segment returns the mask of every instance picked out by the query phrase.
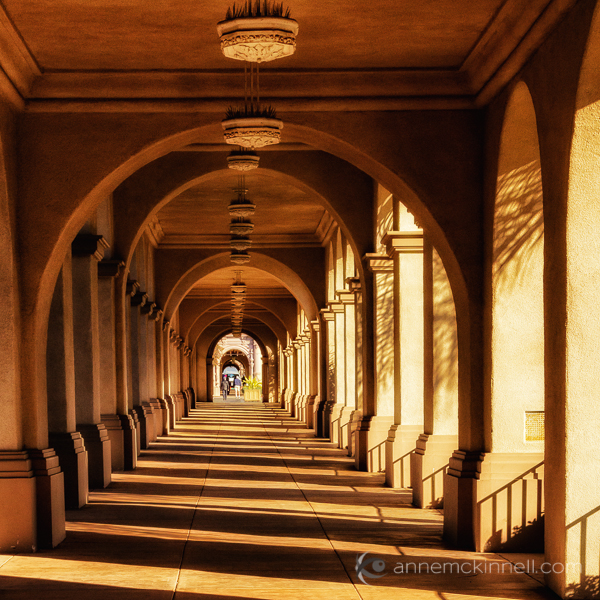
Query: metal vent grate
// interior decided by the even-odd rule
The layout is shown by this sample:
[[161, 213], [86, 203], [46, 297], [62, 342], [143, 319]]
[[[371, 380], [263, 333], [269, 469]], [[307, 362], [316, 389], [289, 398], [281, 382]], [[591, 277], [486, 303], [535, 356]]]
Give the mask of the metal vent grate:
[[545, 437], [544, 433], [545, 415], [544, 411], [525, 411], [525, 441], [544, 441]]

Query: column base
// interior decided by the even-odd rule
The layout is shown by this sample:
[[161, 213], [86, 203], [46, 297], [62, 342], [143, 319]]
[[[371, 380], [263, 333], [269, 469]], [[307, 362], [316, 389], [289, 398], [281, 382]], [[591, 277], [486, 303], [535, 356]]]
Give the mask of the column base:
[[123, 469], [126, 471], [134, 470], [137, 466], [138, 446], [138, 431], [136, 423], [131, 415], [118, 415], [123, 433]]
[[169, 425], [169, 431], [175, 430], [176, 420], [176, 403], [174, 397], [171, 395], [166, 395], [165, 401], [168, 407]]
[[307, 423], [306, 412], [307, 400], [307, 396], [299, 394], [296, 399], [296, 419], [303, 423]]
[[309, 429], [315, 429], [315, 418], [314, 420], [315, 405], [317, 401], [317, 395], [308, 395], [306, 398], [305, 423]]
[[358, 425], [355, 434], [356, 451], [355, 458], [355, 462], [357, 470], [369, 472], [380, 472], [385, 470], [385, 443], [388, 437], [389, 430], [394, 421], [394, 417], [390, 416], [363, 416]]
[[141, 454], [141, 426], [137, 412], [133, 409], [129, 409], [129, 415], [132, 419], [136, 434], [135, 438], [136, 446], [136, 457]]
[[325, 404], [325, 400], [316, 395], [315, 401], [313, 407], [313, 427], [315, 431], [315, 437], [322, 438], [329, 437], [325, 435], [324, 421], [323, 419]]
[[444, 479], [449, 467], [449, 460], [458, 444], [458, 435], [422, 434], [418, 436], [416, 449], [411, 458], [411, 486], [413, 490], [413, 505], [419, 508], [442, 508], [444, 499]]
[[153, 442], [157, 440], [158, 436], [162, 435], [163, 425], [163, 419], [162, 408], [159, 399], [155, 398], [150, 398], [148, 404], [152, 411], [153, 421], [154, 425], [153, 432]]
[[350, 423], [349, 424], [350, 433], [348, 449], [348, 456], [354, 457], [356, 453], [356, 432], [362, 418], [362, 411], [356, 409], [352, 414]]
[[83, 438], [79, 432], [70, 433], [50, 433], [49, 441], [58, 456], [64, 479], [64, 488], [65, 508], [70, 510], [80, 508], [87, 504], [88, 498], [88, 457]]
[[183, 394], [177, 393], [172, 396], [175, 404], [175, 415], [176, 421], [180, 421], [183, 417], [184, 413], [184, 399]]
[[44, 450], [30, 450], [29, 452], [36, 482], [37, 548], [42, 549], [52, 549], [65, 539], [66, 535], [65, 522], [65, 510], [64, 477], [59, 464], [59, 459], [52, 447]]
[[88, 455], [88, 474], [89, 488], [94, 489], [105, 488], [111, 483], [111, 444], [106, 427], [101, 423], [97, 424], [81, 424], [77, 425], [77, 429], [82, 435]]
[[423, 429], [423, 425], [405, 425], [393, 424], [389, 430], [387, 439], [385, 445], [386, 459], [385, 463], [386, 481], [386, 485], [393, 488], [407, 488], [411, 487], [411, 458], [415, 449], [417, 438]]
[[152, 437], [154, 432], [154, 421], [151, 408], [147, 403], [143, 403], [142, 405], [133, 407], [133, 411], [137, 415], [140, 427], [140, 449], [147, 449], [152, 441]]
[[339, 418], [339, 440], [338, 444], [340, 448], [349, 450], [347, 451], [350, 456], [350, 449], [351, 445], [350, 441], [351, 433], [351, 427], [352, 417], [355, 410], [353, 407], [347, 406], [343, 406]]
[[332, 402], [328, 402], [324, 412], [324, 416], [326, 424], [326, 428], [329, 434], [328, 436], [332, 443], [339, 445], [340, 443], [340, 418], [344, 405]]
[[444, 539], [457, 547], [486, 552], [543, 552], [543, 513], [544, 509], [543, 494], [543, 454], [535, 453], [484, 453], [455, 451], [450, 460], [444, 483]]
[[26, 451], [0, 451], [0, 507], [0, 552], [10, 554], [36, 551], [37, 547], [36, 483], [30, 457]]
[[297, 419], [298, 411], [297, 404], [298, 400], [298, 396], [297, 392], [290, 391], [289, 392], [289, 406], [290, 416], [295, 419]]
[[120, 471], [124, 470], [124, 438], [121, 420], [117, 414], [101, 414], [101, 422], [105, 425], [111, 444], [111, 471]]
[[156, 400], [159, 402], [160, 410], [160, 417], [159, 415], [160, 423], [159, 428], [160, 432], [159, 435], [164, 436], [168, 435], [170, 430], [169, 421], [169, 405], [165, 399], [160, 398]]

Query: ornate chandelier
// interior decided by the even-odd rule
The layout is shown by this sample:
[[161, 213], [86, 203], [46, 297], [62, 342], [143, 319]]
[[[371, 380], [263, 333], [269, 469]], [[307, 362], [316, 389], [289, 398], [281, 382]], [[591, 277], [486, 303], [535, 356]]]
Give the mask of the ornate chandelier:
[[[222, 123], [226, 143], [236, 145], [251, 150], [279, 143], [283, 126], [283, 122], [277, 118], [275, 110], [272, 106], [261, 106], [260, 101], [259, 68], [261, 63], [294, 54], [299, 23], [289, 17], [290, 11], [284, 8], [282, 3], [277, 3], [267, 0], [246, 0], [245, 4], [228, 9], [226, 19], [218, 23], [217, 27], [223, 53], [226, 57], [245, 61], [244, 72], [245, 89], [243, 107], [229, 107]], [[228, 160], [229, 167], [243, 171], [258, 167], [258, 155], [242, 157], [243, 150], [240, 154], [232, 153]]]
[[241, 335], [243, 318], [243, 311], [245, 303], [245, 298], [246, 286], [241, 279], [242, 271], [235, 271], [236, 278], [231, 287], [231, 313], [232, 333], [235, 337]]
[[248, 236], [254, 230], [254, 224], [246, 219], [253, 216], [256, 206], [247, 199], [247, 190], [245, 186], [245, 175], [241, 174], [238, 179], [237, 196], [230, 204], [228, 208], [229, 214], [231, 218], [230, 227], [231, 239], [230, 243], [231, 249], [231, 259], [232, 263], [240, 265], [249, 262], [250, 258], [248, 251], [251, 246], [251, 241]]
[[229, 58], [251, 62], [266, 62], [291, 55], [295, 52], [296, 42], [296, 37], [299, 27], [297, 22], [291, 18], [289, 9], [284, 10], [283, 3], [274, 3], [257, 0], [252, 4], [251, 0], [238, 7], [234, 4], [233, 9], [228, 9], [225, 20], [218, 23], [217, 29], [221, 42], [221, 48], [224, 55]]

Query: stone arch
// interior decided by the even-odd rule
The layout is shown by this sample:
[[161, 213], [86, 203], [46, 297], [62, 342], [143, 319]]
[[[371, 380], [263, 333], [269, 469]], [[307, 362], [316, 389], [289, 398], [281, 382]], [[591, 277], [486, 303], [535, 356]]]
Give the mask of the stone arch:
[[[223, 317], [218, 316], [211, 319], [209, 316], [210, 311], [222, 305], [230, 311], [230, 305], [227, 301], [223, 301], [212, 306], [204, 312], [199, 315], [190, 328], [187, 338], [188, 346], [193, 347], [204, 330], [217, 320]], [[266, 319], [262, 317], [255, 317], [271, 329], [282, 345], [286, 342], [286, 337], [284, 334], [288, 331], [276, 314], [271, 312], [273, 319]]]
[[517, 452], [528, 453], [543, 452], [543, 441], [526, 441], [524, 412], [544, 412], [544, 310], [543, 287], [544, 255], [544, 227], [542, 179], [536, 113], [527, 85], [520, 81], [511, 92], [505, 111], [500, 141], [491, 246], [491, 329], [490, 333], [491, 355], [489, 424], [486, 428], [486, 450], [494, 452]]
[[[300, 304], [311, 317], [309, 320], [315, 320], [319, 311], [313, 295], [304, 281], [295, 271], [280, 261], [259, 252], [252, 252], [252, 256], [250, 266], [263, 270], [277, 277], [282, 283], [297, 299]], [[230, 266], [230, 253], [219, 253], [198, 263], [186, 272], [179, 280], [170, 294], [164, 308], [164, 318], [168, 320], [176, 311], [181, 301], [198, 281], [207, 275], [218, 269]]]

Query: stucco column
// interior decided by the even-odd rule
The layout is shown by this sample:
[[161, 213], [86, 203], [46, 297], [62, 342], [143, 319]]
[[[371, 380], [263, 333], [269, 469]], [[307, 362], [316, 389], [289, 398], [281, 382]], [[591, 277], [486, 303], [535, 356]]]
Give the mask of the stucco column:
[[65, 259], [54, 290], [49, 318], [46, 356], [49, 441], [58, 456], [64, 476], [64, 486], [65, 508], [74, 509], [86, 505], [88, 496], [88, 458], [83, 438], [76, 428], [75, 371], [75, 361], [73, 331], [73, 310], [72, 263], [70, 253]]
[[315, 396], [312, 409], [313, 415], [313, 428], [315, 432], [315, 436], [320, 438], [324, 437], [323, 426], [323, 414], [325, 403], [325, 397], [326, 381], [325, 377], [326, 371], [326, 367], [323, 354], [324, 350], [323, 335], [321, 320], [317, 319], [311, 322], [313, 343], [311, 344], [310, 367], [310, 378], [311, 394]]
[[160, 398], [157, 393], [156, 372], [156, 316], [159, 311], [157, 304], [148, 300], [141, 308], [142, 322], [142, 326], [145, 331], [145, 338], [146, 354], [141, 358], [145, 361], [146, 367], [146, 386], [147, 402], [152, 411], [154, 425], [152, 441], [156, 440], [158, 436], [163, 434], [164, 424], [163, 410], [165, 407], [161, 403]]
[[270, 388], [269, 360], [269, 356], [263, 356], [262, 359], [262, 397], [263, 402], [269, 402]]
[[394, 383], [394, 424], [391, 426], [386, 444], [386, 482], [388, 486], [406, 488], [411, 487], [411, 463], [418, 436], [423, 432], [423, 365], [424, 361], [423, 316], [423, 235], [421, 231], [390, 231], [381, 240], [386, 246], [386, 252], [393, 262], [393, 325], [394, 347], [393, 355]]
[[162, 328], [162, 323], [163, 311], [157, 304], [151, 317], [155, 323], [152, 329], [152, 334], [154, 338], [154, 366], [153, 371], [155, 382], [156, 396], [156, 400], [160, 408], [160, 415], [157, 421], [157, 435], [168, 435], [170, 429], [169, 422], [169, 407], [165, 395], [164, 368], [163, 353], [164, 355]]
[[297, 419], [301, 419], [300, 408], [302, 389], [302, 359], [301, 361], [303, 343], [298, 337], [291, 343], [292, 349], [291, 359], [293, 367], [292, 369], [293, 377], [291, 403], [290, 409], [291, 411], [291, 416]]
[[356, 375], [357, 371], [356, 348], [356, 325], [355, 294], [348, 290], [337, 290], [336, 295], [339, 302], [343, 307], [344, 339], [344, 355], [345, 359], [344, 382], [345, 387], [344, 404], [340, 414], [340, 446], [347, 449], [349, 455], [353, 455], [353, 434], [352, 430], [353, 420], [357, 409], [356, 398]]
[[[363, 405], [361, 419], [356, 431], [356, 469], [372, 472], [385, 471], [385, 445], [389, 430], [394, 421], [394, 367], [393, 363], [394, 343], [393, 308], [393, 282], [392, 261], [386, 255], [368, 254], [364, 258], [365, 266], [372, 272], [372, 277], [365, 277], [365, 281], [372, 284], [363, 290], [363, 313], [373, 321], [365, 320], [363, 324], [365, 344], [363, 348], [363, 354], [367, 363], [363, 371], [365, 375], [363, 394]], [[369, 352], [371, 343], [373, 356], [369, 361]], [[369, 377], [375, 379], [370, 382]]]
[[83, 438], [76, 428], [75, 399], [75, 353], [73, 339], [73, 292], [71, 255], [69, 254], [65, 259], [54, 290], [48, 323], [48, 340], [46, 348], [46, 376], [48, 396], [48, 427], [50, 443], [58, 456], [64, 474], [65, 490], [65, 507], [69, 509], [79, 508], [87, 504], [88, 490], [88, 459]]
[[345, 316], [344, 305], [338, 302], [329, 302], [329, 310], [333, 315], [333, 346], [334, 366], [333, 371], [334, 391], [334, 403], [331, 408], [330, 417], [330, 435], [331, 441], [337, 444], [341, 449], [344, 440], [342, 434], [342, 424], [341, 420], [346, 401], [346, 371]]
[[142, 312], [143, 307], [148, 303], [148, 295], [139, 289], [131, 298], [130, 326], [132, 377], [132, 400], [133, 410], [137, 415], [140, 426], [140, 449], [147, 449], [150, 443], [155, 440], [154, 414], [148, 400], [148, 365], [147, 342], [147, 318]]
[[305, 367], [306, 373], [305, 377], [306, 393], [306, 407], [305, 411], [307, 428], [316, 429], [315, 414], [316, 406], [318, 406], [318, 394], [317, 385], [318, 373], [315, 371], [318, 370], [318, 350], [319, 344], [318, 333], [314, 328], [312, 323], [305, 329], [304, 336], [307, 341], [305, 349]]
[[142, 442], [141, 425], [138, 414], [134, 406], [134, 382], [137, 381], [137, 370], [134, 370], [135, 365], [134, 352], [137, 357], [137, 343], [132, 337], [133, 328], [132, 323], [132, 298], [140, 291], [140, 284], [135, 280], [126, 280], [125, 312], [126, 326], [125, 336], [126, 354], [126, 385], [129, 410], [136, 432], [135, 440], [136, 442], [136, 457], [140, 455]]
[[101, 236], [91, 235], [78, 235], [72, 244], [73, 301], [75, 360], [75, 386], [77, 429], [83, 436], [88, 454], [88, 472], [90, 489], [107, 487], [111, 480], [111, 443], [105, 426], [101, 421], [100, 354], [100, 343], [98, 301], [98, 261], [102, 259], [107, 244]]
[[[130, 364], [128, 357], [129, 345], [128, 341], [129, 335], [128, 315], [132, 290], [128, 285], [128, 270], [122, 267], [114, 277], [115, 297], [115, 369], [116, 391], [116, 412], [121, 424], [123, 439], [123, 469], [132, 470], [137, 467], [138, 444], [138, 432], [136, 424], [137, 417], [133, 418], [130, 413], [131, 405], [131, 398], [129, 390], [129, 381], [131, 377]], [[103, 277], [102, 271], [105, 267], [99, 266], [99, 275]]]
[[126, 434], [130, 436], [133, 426], [132, 420], [128, 414], [120, 414], [118, 398], [117, 365], [118, 356], [117, 351], [117, 321], [116, 280], [125, 264], [121, 261], [115, 260], [103, 261], [98, 263], [98, 299], [100, 350], [100, 371], [99, 371], [101, 395], [101, 419], [107, 430], [111, 445], [111, 467], [113, 471], [124, 470], [126, 462], [125, 458], [126, 450], [125, 438]]
[[[338, 441], [336, 416], [334, 415], [336, 391], [335, 364], [335, 316], [333, 312], [327, 309], [323, 309], [320, 313], [321, 320], [324, 330], [322, 338], [323, 354], [323, 359], [325, 374], [325, 384], [326, 396], [323, 408], [322, 420], [323, 436], [336, 442]], [[331, 425], [335, 422], [335, 426]]]
[[417, 448], [413, 456], [412, 471], [413, 502], [417, 507], [436, 508], [443, 506], [444, 480], [450, 458], [458, 445], [458, 370], [456, 317], [451, 290], [441, 260], [426, 237], [424, 244], [423, 264], [425, 333], [424, 405], [424, 429], [417, 442]]

